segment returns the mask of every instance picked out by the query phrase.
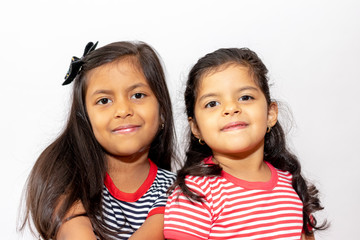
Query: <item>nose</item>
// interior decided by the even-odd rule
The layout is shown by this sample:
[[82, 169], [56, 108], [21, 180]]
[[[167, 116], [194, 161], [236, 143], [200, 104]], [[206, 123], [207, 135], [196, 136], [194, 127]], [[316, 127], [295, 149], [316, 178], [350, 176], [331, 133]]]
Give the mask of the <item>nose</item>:
[[131, 105], [132, 104], [127, 101], [119, 101], [115, 106], [115, 111], [114, 118], [120, 118], [124, 119], [128, 117], [133, 115], [133, 109]]
[[237, 114], [241, 112], [241, 109], [238, 103], [239, 102], [229, 101], [231, 102], [227, 102], [223, 103], [223, 115], [226, 116], [230, 115], [231, 116], [235, 114]]

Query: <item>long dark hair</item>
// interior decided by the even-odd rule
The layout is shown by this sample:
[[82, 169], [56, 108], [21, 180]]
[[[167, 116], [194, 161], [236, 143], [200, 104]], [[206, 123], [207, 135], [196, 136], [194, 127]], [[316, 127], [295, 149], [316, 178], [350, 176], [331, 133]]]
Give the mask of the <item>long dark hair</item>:
[[102, 212], [102, 197], [103, 183], [107, 167], [104, 151], [94, 136], [85, 105], [86, 82], [87, 74], [90, 70], [105, 64], [125, 58], [133, 57], [146, 78], [159, 103], [159, 110], [160, 116], [164, 123], [164, 127], [159, 129], [151, 145], [149, 152], [149, 158], [159, 167], [171, 171], [171, 163], [174, 152], [174, 127], [171, 102], [165, 79], [165, 75], [158, 55], [150, 46], [142, 42], [115, 42], [93, 51], [84, 57], [82, 69], [74, 80], [72, 104], [68, 120], [64, 130], [59, 137], [44, 150], [37, 160], [28, 178], [26, 192], [26, 209], [25, 218], [22, 224], [21, 229], [28, 223], [34, 226], [43, 239], [52, 239], [56, 238], [57, 233], [66, 213], [77, 201], [81, 201], [92, 224], [95, 233], [102, 239], [108, 239], [108, 235], [116, 234], [104, 224]]
[[[196, 122], [194, 111], [198, 88], [200, 80], [207, 74], [232, 64], [244, 66], [248, 68], [253, 78], [265, 96], [268, 106], [272, 103], [267, 76], [268, 70], [256, 53], [246, 48], [228, 48], [226, 49], [219, 49], [200, 58], [191, 70], [188, 76], [184, 98], [185, 96], [186, 116]], [[270, 132], [265, 135], [264, 160], [269, 162], [275, 167], [281, 170], [289, 171], [293, 176], [292, 184], [303, 203], [303, 229], [307, 235], [311, 234], [307, 226], [310, 226], [315, 229], [324, 229], [326, 224], [319, 225], [313, 213], [323, 208], [318, 197], [318, 191], [315, 186], [307, 182], [301, 174], [301, 166], [296, 156], [287, 149], [284, 131], [278, 121], [272, 128]], [[202, 163], [203, 159], [212, 155], [212, 151], [207, 145], [203, 145], [199, 143], [197, 138], [189, 131], [189, 141], [186, 153], [186, 160], [183, 167], [178, 172], [177, 179], [173, 187], [179, 186], [184, 194], [192, 200], [197, 201], [201, 201], [202, 197], [194, 193], [186, 186], [185, 181], [186, 175], [202, 176], [219, 176], [223, 168], [216, 164], [207, 165]]]

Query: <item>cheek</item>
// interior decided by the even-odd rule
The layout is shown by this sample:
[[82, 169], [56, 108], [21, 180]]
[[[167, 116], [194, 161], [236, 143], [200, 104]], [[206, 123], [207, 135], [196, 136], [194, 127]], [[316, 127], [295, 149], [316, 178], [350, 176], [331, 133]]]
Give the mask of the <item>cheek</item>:
[[90, 124], [93, 131], [96, 137], [98, 131], [104, 126], [104, 118], [101, 114], [97, 113], [97, 114], [94, 112], [90, 110], [87, 111], [88, 115]]
[[138, 110], [141, 111], [141, 114], [146, 121], [148, 122], [148, 126], [153, 129], [153, 131], [157, 132], [158, 128], [160, 125], [160, 110], [158, 105], [156, 101], [155, 103], [151, 104], [147, 107], [140, 107], [142, 108]]
[[196, 114], [195, 112], [195, 116], [197, 124], [197, 128], [199, 132], [202, 137], [206, 138], [206, 136], [211, 135], [213, 134], [217, 127], [217, 123], [216, 118], [215, 118], [212, 116], [201, 114]]
[[159, 109], [158, 112], [157, 110], [155, 114], [154, 112], [153, 121], [152, 119], [153, 123], [153, 127], [156, 132], [157, 132], [159, 127], [160, 127], [161, 123], [160, 114]]
[[149, 118], [148, 119], [148, 126], [150, 130], [149, 131], [153, 132], [157, 132], [160, 125], [160, 123], [159, 116], [154, 114], [154, 115]]
[[247, 109], [248, 114], [258, 121], [264, 121], [266, 122], [268, 118], [268, 109], [267, 104], [263, 103], [265, 104], [259, 104], [256, 106], [252, 106], [251, 108]]
[[254, 118], [255, 123], [254, 126], [256, 126], [258, 132], [262, 134], [263, 133], [265, 134], [268, 124], [268, 119], [267, 108], [266, 110], [260, 111], [257, 112], [257, 115], [254, 116], [257, 118]]
[[86, 110], [88, 115], [89, 121], [92, 127], [93, 127], [93, 126], [96, 121], [95, 116], [96, 116], [91, 110], [87, 109]]
[[97, 121], [97, 120], [91, 117], [90, 116], [89, 114], [89, 119], [91, 127], [92, 130], [96, 138], [98, 139], [100, 130], [100, 126]]

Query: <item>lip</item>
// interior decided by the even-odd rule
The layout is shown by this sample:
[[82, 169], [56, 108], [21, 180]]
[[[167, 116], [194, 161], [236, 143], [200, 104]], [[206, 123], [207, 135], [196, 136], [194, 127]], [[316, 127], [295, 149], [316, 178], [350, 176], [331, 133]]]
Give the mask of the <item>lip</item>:
[[230, 131], [242, 129], [246, 128], [248, 125], [248, 123], [241, 121], [235, 121], [237, 122], [232, 122], [225, 125], [225, 126], [221, 128], [221, 131]]
[[140, 125], [134, 125], [130, 124], [132, 125], [125, 125], [119, 126], [112, 130], [112, 133], [121, 134], [126, 134], [131, 133], [137, 131], [140, 127]]

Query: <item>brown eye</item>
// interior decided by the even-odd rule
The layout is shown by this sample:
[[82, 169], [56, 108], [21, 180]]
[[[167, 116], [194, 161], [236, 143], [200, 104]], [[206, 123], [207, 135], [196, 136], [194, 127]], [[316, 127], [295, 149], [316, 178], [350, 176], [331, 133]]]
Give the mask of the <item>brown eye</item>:
[[255, 99], [254, 98], [248, 95], [246, 95], [241, 97], [240, 96], [239, 101], [247, 101]]
[[97, 104], [104, 105], [109, 103], [112, 102], [110, 99], [106, 98], [103, 98], [99, 100], [95, 103]]
[[140, 99], [145, 97], [146, 95], [142, 93], [136, 93], [132, 95], [131, 98], [134, 99]]
[[205, 108], [212, 108], [220, 104], [218, 103], [220, 102], [214, 101], [212, 101], [208, 103], [205, 105]]

